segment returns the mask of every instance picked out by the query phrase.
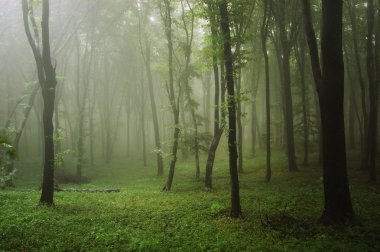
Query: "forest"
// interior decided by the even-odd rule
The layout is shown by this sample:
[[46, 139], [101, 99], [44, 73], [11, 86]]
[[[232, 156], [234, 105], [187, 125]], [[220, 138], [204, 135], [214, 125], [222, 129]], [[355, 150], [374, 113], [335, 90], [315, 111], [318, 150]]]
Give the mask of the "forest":
[[380, 103], [380, 0], [12, 0], [0, 0], [0, 251], [380, 251], [379, 109]]

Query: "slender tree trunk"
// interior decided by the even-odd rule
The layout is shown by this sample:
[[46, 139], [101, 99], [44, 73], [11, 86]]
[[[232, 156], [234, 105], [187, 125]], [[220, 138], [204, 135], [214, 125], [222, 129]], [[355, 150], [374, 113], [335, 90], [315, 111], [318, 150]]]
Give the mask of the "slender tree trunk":
[[[240, 98], [236, 101], [237, 123], [237, 137], [238, 157], [238, 171], [242, 174], [244, 170], [243, 165], [243, 137], [244, 131], [243, 133], [242, 116], [242, 107], [241, 100]], [[241, 68], [239, 67], [237, 76], [236, 81], [236, 89], [237, 97], [241, 95]], [[237, 48], [237, 51], [239, 55], [240, 53], [240, 45], [238, 50]]]
[[[367, 93], [366, 86], [363, 75], [361, 61], [360, 52], [358, 44], [357, 31], [357, 27], [356, 18], [357, 20], [356, 11], [356, 5], [351, 3], [351, 1], [347, 1], [352, 33], [352, 37], [354, 52], [356, 66], [356, 70], [358, 74], [359, 81], [361, 93], [361, 101], [363, 120], [363, 126], [364, 132], [363, 130], [362, 146], [365, 148], [362, 148], [362, 154], [361, 169], [365, 170], [368, 159], [367, 153], [368, 153], [367, 147], [368, 139], [368, 112], [366, 99], [367, 101]], [[368, 12], [368, 7], [367, 10]]]
[[[379, 55], [380, 45], [379, 47], [380, 39], [380, 30], [379, 26], [375, 32], [375, 15], [374, 0], [367, 0], [367, 23], [368, 27], [367, 42], [367, 69], [369, 84], [369, 98], [370, 102], [369, 117], [367, 136], [365, 155], [365, 165], [369, 172], [369, 178], [371, 183], [376, 183], [376, 169], [377, 143], [378, 131], [377, 127], [378, 119], [378, 104], [379, 88], [378, 88], [380, 80], [378, 79], [379, 75]], [[375, 37], [375, 49], [374, 46], [374, 42], [373, 37]], [[380, 25], [380, 21], [379, 20], [377, 25]], [[379, 19], [380, 15], [378, 15], [378, 20]]]
[[[16, 134], [13, 141], [13, 147], [17, 152], [19, 149], [19, 144], [22, 134], [23, 133], [32, 108], [34, 104], [35, 98], [37, 94], [40, 89], [40, 85], [36, 84], [32, 91], [32, 93], [30, 94], [28, 103], [24, 110], [24, 116], [16, 132]], [[8, 176], [14, 171], [15, 161], [16, 160], [10, 160], [10, 163], [8, 163], [5, 169], [5, 173], [6, 177], [10, 177]], [[15, 186], [13, 181], [11, 177], [10, 179], [5, 181], [5, 186], [8, 187], [13, 187]]]
[[[312, 20], [312, 17], [310, 5], [310, 0], [302, 0], [303, 6], [303, 10], [305, 30], [310, 56], [312, 68], [313, 76], [317, 91], [319, 96], [322, 81], [322, 72], [320, 64], [317, 42]], [[322, 165], [323, 157], [323, 132], [322, 127], [320, 105], [320, 101], [316, 98], [317, 123], [319, 130], [319, 152], [318, 163]]]
[[267, 46], [267, 41], [269, 26], [271, 15], [271, 3], [265, 0], [264, 5], [264, 13], [263, 20], [261, 28], [261, 38], [262, 48], [265, 64], [265, 83], [266, 105], [266, 181], [269, 182], [271, 178], [271, 141], [270, 143], [271, 137], [271, 122], [270, 118], [271, 114], [270, 101], [270, 83], [269, 64], [269, 60]]
[[[163, 4], [165, 10], [163, 12], [166, 36], [168, 44], [168, 61], [169, 67], [168, 71], [169, 77], [169, 82], [168, 87], [170, 104], [171, 106], [174, 119], [174, 130], [171, 157], [171, 162], [170, 162], [168, 178], [164, 187], [162, 191], [170, 191], [172, 186], [174, 175], [175, 167], [177, 159], [177, 155], [179, 140], [180, 129], [179, 126], [179, 106], [175, 96], [174, 86], [173, 65], [173, 52], [172, 29], [171, 8], [170, 3], [171, 5], [171, 0], [164, 0]], [[177, 95], [180, 97], [180, 94]]]
[[231, 40], [230, 31], [229, 16], [227, 8], [227, 4], [226, 0], [224, 0], [219, 3], [220, 14], [221, 16], [221, 29], [223, 36], [224, 51], [224, 55], [226, 71], [226, 78], [228, 94], [228, 100], [227, 98], [228, 108], [228, 119], [229, 131], [228, 138], [229, 160], [230, 173], [231, 193], [231, 208], [230, 215], [234, 218], [238, 218], [242, 216], [240, 202], [239, 183], [237, 161], [238, 157], [236, 142], [236, 105], [235, 96], [234, 81], [233, 58], [231, 50]]
[[[357, 104], [354, 85], [354, 79], [352, 73], [351, 62], [349, 56], [350, 52], [349, 52], [347, 47], [345, 45], [347, 44], [344, 44], [344, 52], [345, 60], [346, 64], [345, 65], [349, 83], [349, 116], [348, 122], [349, 130], [349, 145], [350, 149], [355, 149], [356, 145], [355, 133], [356, 129], [355, 118], [356, 117], [358, 124], [359, 133], [360, 139], [363, 139], [363, 133], [361, 120]], [[360, 142], [363, 143], [363, 141]]]
[[251, 145], [251, 152], [253, 157], [256, 156], [257, 135], [257, 103], [255, 98], [254, 97], [251, 106]]
[[208, 5], [209, 17], [211, 25], [211, 29], [213, 54], [212, 58], [213, 60], [213, 69], [215, 86], [214, 107], [214, 134], [213, 139], [209, 148], [207, 161], [206, 166], [205, 182], [205, 186], [206, 190], [212, 190], [212, 174], [216, 153], [223, 131], [220, 121], [220, 105], [219, 107], [220, 95], [224, 101], [224, 90], [220, 90], [220, 82], [218, 64], [218, 57], [217, 53], [218, 45], [217, 40], [218, 34], [216, 21], [215, 14], [215, 8], [210, 2]]
[[33, 25], [35, 28], [35, 22], [32, 10], [33, 10], [33, 6], [29, 6], [27, 0], [23, 0], [22, 2], [24, 26], [26, 34], [36, 62], [39, 82], [42, 90], [42, 95], [44, 103], [43, 110], [44, 145], [44, 167], [43, 174], [42, 191], [40, 199], [40, 203], [46, 205], [53, 205], [54, 185], [54, 146], [53, 137], [54, 133], [53, 120], [55, 97], [55, 90], [57, 83], [55, 74], [55, 70], [52, 64], [50, 55], [49, 22], [49, 0], [42, 0], [42, 19], [41, 23], [42, 43], [42, 52], [41, 52], [38, 44], [39, 38], [37, 35], [36, 29], [34, 29], [36, 38], [33, 38], [29, 26], [29, 17]]
[[304, 157], [303, 164], [304, 166], [308, 166], [309, 160], [309, 131], [308, 106], [307, 89], [305, 73], [305, 46], [303, 38], [301, 38], [301, 45], [299, 46], [299, 50], [296, 50], [295, 55], [296, 53], [297, 62], [300, 75], [301, 87], [302, 112], [302, 118], [304, 147]]
[[156, 150], [157, 168], [157, 176], [163, 176], [164, 171], [162, 154], [161, 153], [161, 147], [160, 136], [158, 120], [156, 104], [154, 92], [153, 81], [151, 69], [151, 51], [149, 41], [146, 41], [146, 53], [145, 55], [146, 59], [145, 64], [148, 80], [148, 85], [150, 101], [151, 106], [154, 131], [155, 143]]
[[141, 74], [140, 80], [141, 90], [141, 108], [140, 121], [141, 133], [142, 139], [141, 137], [142, 143], [142, 152], [143, 164], [145, 168], [147, 166], [146, 147], [146, 138], [145, 119], [145, 95], [144, 80], [144, 76], [142, 71]]

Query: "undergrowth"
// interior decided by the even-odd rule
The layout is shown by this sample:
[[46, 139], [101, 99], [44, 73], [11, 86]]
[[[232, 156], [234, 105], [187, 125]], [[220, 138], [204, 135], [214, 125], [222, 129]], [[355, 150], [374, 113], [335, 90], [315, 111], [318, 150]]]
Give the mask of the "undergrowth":
[[156, 178], [154, 167], [143, 167], [137, 162], [125, 162], [121, 160], [108, 166], [87, 167], [86, 173], [91, 179], [91, 183], [80, 185], [76, 184], [62, 185], [63, 188], [121, 188], [121, 193], [101, 193], [57, 192], [55, 196], [55, 206], [51, 208], [38, 206], [39, 193], [38, 189], [39, 179], [30, 174], [36, 174], [38, 168], [28, 169], [32, 164], [21, 163], [15, 189], [0, 191], [0, 251], [380, 251], [380, 187], [365, 185], [365, 175], [353, 169], [350, 170], [352, 199], [359, 221], [352, 225], [339, 230], [323, 226], [318, 223], [323, 201], [321, 171], [317, 166], [302, 169], [297, 173], [289, 173], [285, 167], [286, 158], [278, 154], [273, 161], [273, 180], [268, 184], [264, 182], [265, 172], [263, 158], [247, 158], [244, 173], [240, 174], [241, 188], [241, 199], [244, 218], [235, 220], [228, 217], [229, 209], [229, 184], [227, 158], [219, 158], [216, 163], [214, 174], [214, 189], [208, 193], [203, 189], [203, 181], [194, 180], [195, 169], [192, 160], [179, 163], [176, 172], [172, 192], [160, 192], [166, 177]]

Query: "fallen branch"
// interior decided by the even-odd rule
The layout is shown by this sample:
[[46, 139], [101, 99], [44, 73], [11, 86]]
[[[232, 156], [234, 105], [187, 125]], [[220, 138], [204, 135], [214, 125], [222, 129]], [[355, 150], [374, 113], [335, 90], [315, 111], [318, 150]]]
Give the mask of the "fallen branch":
[[112, 188], [108, 189], [81, 189], [69, 188], [65, 189], [61, 188], [55, 188], [54, 190], [58, 192], [80, 192], [97, 193], [105, 193], [120, 192], [120, 189], [115, 188], [117, 189]]

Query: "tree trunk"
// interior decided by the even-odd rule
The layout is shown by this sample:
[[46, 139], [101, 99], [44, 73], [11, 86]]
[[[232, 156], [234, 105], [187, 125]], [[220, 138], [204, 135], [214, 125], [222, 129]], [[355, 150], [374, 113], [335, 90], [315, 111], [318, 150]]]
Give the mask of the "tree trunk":
[[[365, 170], [368, 167], [366, 167], [368, 159], [367, 153], [368, 153], [367, 147], [368, 139], [368, 112], [366, 100], [367, 95], [366, 86], [363, 75], [362, 70], [360, 52], [358, 44], [357, 32], [356, 13], [356, 5], [350, 4], [351, 1], [347, 1], [348, 5], [349, 16], [351, 25], [353, 45], [355, 60], [356, 66], [356, 70], [358, 74], [359, 81], [361, 92], [361, 101], [363, 120], [363, 131], [362, 146], [365, 148], [362, 148], [362, 154], [361, 169]], [[368, 7], [367, 10], [368, 12]]]
[[213, 54], [212, 58], [213, 60], [213, 69], [215, 86], [214, 107], [214, 134], [213, 139], [208, 152], [206, 167], [205, 182], [205, 186], [206, 190], [212, 190], [212, 172], [215, 159], [216, 153], [223, 131], [220, 121], [220, 105], [219, 107], [220, 96], [222, 97], [222, 101], [224, 101], [224, 95], [225, 91], [220, 89], [220, 83], [217, 54], [218, 46], [217, 40], [218, 34], [216, 21], [215, 14], [215, 9], [213, 5], [209, 3], [208, 6], [209, 16], [211, 27], [212, 42]]
[[351, 202], [347, 173], [345, 140], [343, 99], [344, 93], [344, 68], [342, 48], [342, 16], [343, 0], [338, 0], [332, 1], [322, 0], [322, 43], [321, 41], [322, 55], [323, 79], [319, 95], [321, 111], [323, 136], [323, 162], [324, 194], [325, 198], [324, 211], [321, 220], [323, 223], [330, 224], [338, 223], [343, 224], [352, 219], [354, 215]]
[[151, 61], [150, 59], [151, 55], [151, 51], [149, 41], [146, 41], [146, 55], [145, 53], [146, 59], [145, 64], [148, 80], [148, 84], [149, 94], [153, 120], [154, 134], [156, 151], [157, 167], [157, 176], [163, 176], [164, 171], [162, 154], [161, 153], [161, 147], [160, 136], [158, 120], [157, 113], [156, 103], [154, 93], [153, 81], [151, 69]]
[[44, 165], [42, 187], [42, 191], [40, 199], [40, 204], [49, 205], [53, 205], [54, 185], [54, 146], [53, 137], [54, 133], [53, 120], [55, 97], [55, 90], [57, 83], [55, 74], [55, 70], [52, 64], [50, 54], [49, 27], [49, 0], [43, 0], [42, 5], [42, 19], [41, 23], [42, 41], [42, 54], [37, 44], [39, 40], [37, 35], [35, 40], [32, 36], [29, 25], [29, 17], [33, 22], [35, 21], [33, 15], [29, 16], [33, 9], [33, 6], [29, 6], [27, 0], [23, 0], [22, 3], [24, 26], [26, 34], [34, 56], [36, 63], [39, 82], [42, 90], [42, 95], [44, 103], [43, 110], [44, 145]]
[[142, 152], [143, 164], [145, 168], [147, 166], [146, 147], [146, 138], [145, 119], [145, 95], [144, 80], [144, 76], [142, 71], [141, 74], [140, 82], [141, 88], [141, 107], [140, 122], [141, 132], [142, 148]]
[[[368, 125], [366, 147], [367, 145], [365, 156], [365, 165], [369, 172], [369, 178], [371, 183], [376, 183], [376, 167], [377, 145], [377, 139], [378, 131], [377, 127], [378, 111], [378, 100], [379, 92], [378, 88], [380, 79], [376, 79], [379, 77], [379, 55], [380, 45], [379, 47], [380, 39], [380, 29], [378, 26], [376, 32], [374, 31], [375, 25], [375, 17], [374, 0], [367, 0], [367, 21], [368, 25], [367, 44], [367, 69], [369, 84], [369, 98], [370, 102], [369, 119]], [[375, 49], [373, 39], [375, 35]], [[378, 25], [380, 25], [380, 21], [378, 21]], [[379, 20], [380, 15], [378, 15]]]
[[[19, 149], [19, 144], [22, 134], [23, 133], [32, 108], [33, 107], [35, 98], [40, 88], [41, 87], [37, 84], [36, 84], [32, 91], [32, 93], [30, 94], [28, 103], [24, 110], [24, 116], [16, 132], [16, 134], [13, 141], [13, 147], [16, 151], [16, 153]], [[10, 177], [9, 176], [14, 170], [15, 160], [11, 159], [13, 160], [10, 160], [5, 169], [5, 173], [6, 177]], [[5, 186], [8, 187], [13, 187], [15, 186], [13, 181], [11, 177], [10, 180], [5, 181]]]
[[[322, 72], [320, 64], [317, 42], [312, 20], [312, 17], [310, 5], [310, 0], [303, 0], [303, 11], [305, 31], [308, 45], [309, 49], [311, 63], [313, 76], [318, 95], [319, 95], [322, 82]], [[318, 163], [322, 165], [323, 155], [323, 134], [322, 127], [320, 106], [320, 102], [316, 98], [317, 123], [319, 130], [319, 152]]]
[[221, 29], [223, 36], [224, 51], [224, 55], [226, 71], [226, 78], [228, 94], [228, 100], [227, 98], [228, 108], [228, 119], [229, 131], [228, 138], [229, 160], [230, 173], [231, 193], [231, 208], [230, 215], [234, 218], [238, 218], [242, 216], [240, 202], [239, 183], [237, 162], [238, 156], [236, 142], [236, 106], [234, 85], [234, 81], [233, 58], [231, 50], [231, 40], [230, 31], [229, 16], [227, 8], [227, 4], [226, 0], [224, 0], [219, 3], [220, 14], [221, 16]]
[[264, 11], [263, 22], [261, 28], [261, 38], [262, 48], [265, 64], [265, 82], [266, 104], [266, 182], [269, 182], [271, 178], [271, 141], [270, 143], [271, 137], [271, 122], [270, 117], [271, 113], [270, 102], [270, 81], [269, 64], [269, 60], [267, 46], [267, 41], [269, 26], [271, 15], [271, 2], [265, 1], [264, 4]]
[[[244, 131], [243, 133], [242, 116], [242, 109], [241, 100], [239, 97], [237, 101], [236, 100], [237, 126], [237, 132], [238, 162], [238, 171], [242, 174], [244, 170], [243, 165], [243, 137]], [[239, 67], [236, 80], [236, 89], [237, 97], [241, 95], [241, 66], [239, 66]], [[238, 55], [240, 54], [240, 45], [239, 47], [238, 45], [239, 49], [236, 50]]]
[[[173, 52], [172, 29], [172, 25], [170, 0], [164, 0], [163, 5], [164, 3], [164, 15], [165, 19], [163, 20], [165, 25], [165, 31], [168, 44], [168, 61], [169, 67], [168, 71], [169, 77], [169, 86], [168, 84], [169, 98], [171, 107], [174, 119], [174, 129], [172, 149], [170, 166], [169, 167], [169, 171], [168, 178], [164, 187], [162, 191], [170, 191], [171, 189], [174, 176], [175, 167], [177, 159], [177, 155], [179, 140], [180, 129], [179, 126], [179, 102], [176, 100], [174, 88], [173, 63], [173, 56], [174, 50]], [[180, 97], [179, 93], [177, 97]]]
[[307, 89], [305, 73], [305, 46], [303, 37], [302, 36], [300, 43], [299, 48], [300, 49], [295, 51], [297, 63], [300, 75], [301, 87], [302, 114], [303, 137], [304, 143], [303, 150], [304, 148], [304, 157], [303, 164], [304, 166], [308, 166], [309, 160], [309, 115], [308, 110], [309, 104], [308, 106]]

